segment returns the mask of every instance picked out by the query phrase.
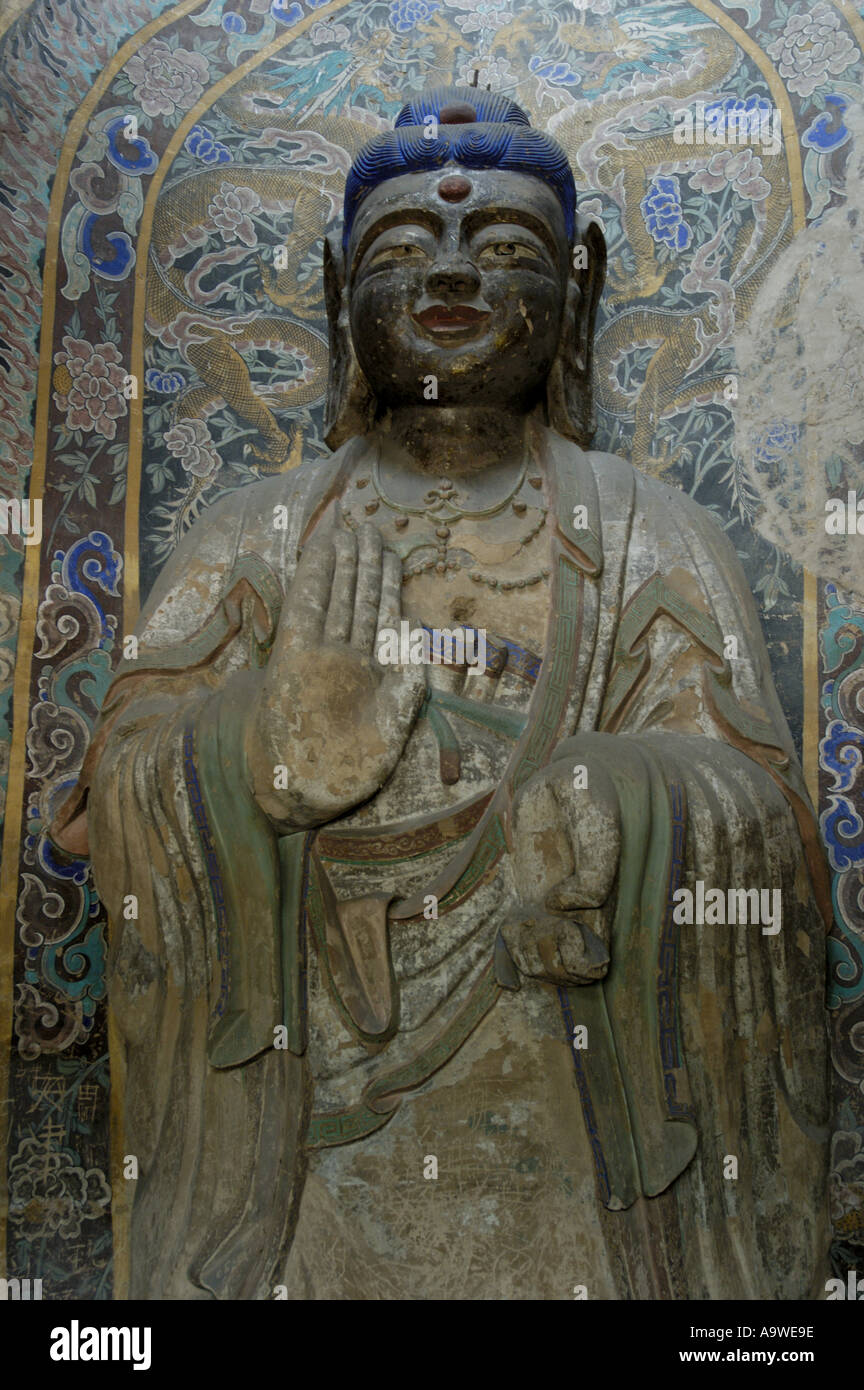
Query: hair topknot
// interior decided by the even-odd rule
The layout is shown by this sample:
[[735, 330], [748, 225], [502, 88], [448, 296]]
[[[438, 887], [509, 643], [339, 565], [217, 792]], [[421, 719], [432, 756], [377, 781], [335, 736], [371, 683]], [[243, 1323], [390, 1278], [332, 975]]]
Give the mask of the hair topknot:
[[394, 123], [395, 127], [418, 125], [422, 126], [428, 116], [433, 115], [437, 118], [447, 106], [464, 105], [474, 107], [476, 122], [497, 124], [501, 123], [531, 126], [530, 118], [524, 110], [504, 94], [486, 91], [468, 86], [443, 86], [430, 89], [403, 106]]
[[[344, 197], [343, 246], [346, 250], [358, 208], [371, 191], [385, 181], [407, 173], [438, 169], [451, 162], [475, 169], [497, 169], [528, 174], [545, 182], [555, 193], [563, 210], [568, 241], [573, 244], [576, 222], [576, 189], [566, 152], [551, 136], [532, 127], [527, 113], [507, 96], [466, 86], [434, 87], [402, 106], [392, 130], [378, 135], [358, 152], [347, 178]], [[432, 121], [437, 129], [429, 133]]]

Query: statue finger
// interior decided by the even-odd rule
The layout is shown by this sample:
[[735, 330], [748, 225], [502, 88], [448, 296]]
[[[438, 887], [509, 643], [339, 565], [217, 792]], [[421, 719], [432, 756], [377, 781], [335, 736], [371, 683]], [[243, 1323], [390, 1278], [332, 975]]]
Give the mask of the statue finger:
[[285, 619], [293, 639], [316, 642], [321, 640], [330, 599], [335, 563], [335, 551], [332, 536], [319, 533], [304, 549], [293, 578], [284, 609]]
[[536, 941], [532, 941], [525, 934], [520, 934], [516, 940], [507, 942], [512, 957], [520, 973], [531, 978], [537, 978], [542, 976], [544, 972], [544, 966], [538, 950]]
[[383, 544], [378, 529], [368, 523], [359, 528], [357, 572], [353, 620], [350, 640], [353, 647], [364, 655], [374, 654], [377, 634], [379, 607], [381, 597]]
[[[394, 689], [394, 713], [400, 728], [413, 722], [427, 689], [425, 666], [407, 663], [400, 667], [390, 667], [385, 677]], [[385, 548], [382, 558], [382, 576], [381, 599], [378, 618], [378, 632], [388, 628], [397, 632], [401, 616], [402, 562], [395, 552]]]
[[384, 679], [385, 719], [401, 736], [401, 741], [395, 740], [397, 754], [401, 754], [404, 742], [418, 714], [427, 692], [425, 666], [408, 663], [402, 667], [388, 667]]
[[570, 913], [598, 906], [592, 899], [591, 893], [587, 891], [581, 876], [577, 873], [554, 886], [545, 897], [545, 907], [550, 911], [556, 913]]
[[570, 922], [561, 926], [558, 932], [558, 946], [561, 965], [566, 978], [571, 981], [587, 982], [603, 978], [609, 969], [609, 954], [602, 940], [582, 923]]
[[587, 767], [587, 785], [575, 788], [570, 764], [556, 762], [551, 771], [549, 784], [557, 805], [558, 820], [567, 830], [574, 861], [574, 873], [561, 878], [552, 891], [554, 901], [546, 900], [550, 910], [565, 911], [599, 906], [607, 901], [614, 886], [621, 852], [621, 827], [618, 795], [612, 778], [598, 760], [592, 758]]
[[528, 780], [518, 794], [513, 811], [514, 849], [513, 853], [516, 878], [523, 900], [542, 903], [547, 893], [558, 884], [572, 876], [576, 867], [569, 834], [562, 820], [557, 801], [547, 778], [541, 772]]
[[562, 957], [559, 933], [552, 935], [544, 935], [537, 938], [536, 945], [536, 951], [541, 963], [540, 977], [549, 980], [560, 980], [566, 976], [566, 965]]
[[395, 551], [385, 548], [383, 552], [381, 571], [381, 593], [377, 625], [378, 631], [384, 628], [391, 628], [397, 631], [401, 615], [402, 563]]
[[547, 983], [560, 983], [566, 978], [566, 971], [561, 961], [556, 941], [552, 935], [541, 935], [533, 924], [525, 923], [515, 934], [511, 932], [504, 938], [511, 957], [521, 975]]
[[[545, 959], [541, 949], [541, 941], [545, 938], [552, 939], [549, 920], [543, 910], [531, 905], [519, 905], [510, 912], [501, 927], [502, 937], [519, 971], [524, 975], [537, 978], [545, 978], [550, 968], [554, 968], [554, 963], [547, 950]], [[552, 923], [553, 931], [558, 924]]]
[[350, 640], [353, 623], [358, 561], [357, 544], [354, 534], [347, 529], [337, 529], [333, 536], [333, 546], [335, 559], [333, 580], [324, 630], [324, 641], [336, 643], [346, 643]]

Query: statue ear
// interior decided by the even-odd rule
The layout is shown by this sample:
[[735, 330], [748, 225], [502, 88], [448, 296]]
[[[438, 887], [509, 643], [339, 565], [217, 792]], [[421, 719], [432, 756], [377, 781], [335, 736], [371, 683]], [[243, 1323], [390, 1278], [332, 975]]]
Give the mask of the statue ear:
[[[606, 243], [598, 224], [578, 216], [572, 266], [568, 282], [564, 319], [558, 351], [547, 381], [547, 409], [549, 426], [584, 447], [589, 447], [595, 428], [592, 384], [594, 328], [597, 308], [606, 273]], [[577, 253], [584, 249], [584, 254], [577, 258]], [[586, 262], [581, 267], [576, 260]]]
[[325, 302], [329, 327], [330, 347], [328, 382], [324, 426], [325, 441], [334, 450], [352, 436], [369, 432], [375, 416], [375, 398], [357, 361], [351, 335], [345, 286], [344, 258], [339, 233], [333, 232], [325, 237], [323, 266]]

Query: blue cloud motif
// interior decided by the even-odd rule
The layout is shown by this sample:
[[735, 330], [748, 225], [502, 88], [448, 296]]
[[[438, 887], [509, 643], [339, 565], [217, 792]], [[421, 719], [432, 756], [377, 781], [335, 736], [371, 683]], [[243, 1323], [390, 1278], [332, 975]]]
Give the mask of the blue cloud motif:
[[[826, 97], [826, 104], [835, 109], [823, 113], [816, 117], [801, 137], [802, 144], [806, 147], [825, 153], [841, 146], [848, 140], [850, 133], [842, 118], [848, 104], [845, 98], [835, 94]], [[831, 128], [834, 120], [840, 123], [835, 128]]]
[[[105, 956], [105, 940], [102, 923], [95, 923], [82, 939], [70, 943], [62, 942], [46, 947], [43, 954], [41, 965], [45, 978], [68, 998], [81, 1001], [84, 1012], [93, 1013], [92, 1004], [88, 1009], [87, 996], [94, 1001], [101, 999], [107, 990], [104, 978]], [[63, 976], [57, 972], [62, 962]], [[72, 971], [75, 976], [74, 980], [67, 978]]]
[[298, 22], [303, 16], [303, 7], [298, 2], [286, 7], [284, 0], [274, 0], [270, 10], [272, 17], [286, 26], [290, 26]]
[[[115, 167], [128, 174], [139, 177], [153, 172], [158, 164], [158, 157], [152, 150], [147, 140], [139, 134], [133, 140], [126, 136], [124, 140], [125, 154], [118, 148], [118, 137], [125, 134], [127, 117], [121, 115], [105, 125], [105, 133], [108, 138], [108, 159]], [[134, 156], [130, 157], [128, 152], [130, 148], [134, 150]]]
[[181, 372], [175, 370], [164, 372], [156, 368], [149, 368], [145, 373], [145, 385], [151, 390], [164, 394], [173, 394], [184, 388], [186, 384], [185, 378]]
[[[827, 944], [827, 955], [829, 984], [825, 1005], [831, 1010], [839, 1008], [845, 1000], [856, 996], [855, 984], [859, 974], [858, 955], [853, 956], [848, 944], [834, 937], [829, 937]], [[839, 981], [839, 987], [834, 983]]]
[[242, 34], [246, 32], [247, 25], [243, 16], [233, 11], [228, 11], [223, 16], [221, 22], [222, 28], [229, 33], [237, 33]]
[[850, 791], [864, 762], [864, 733], [851, 727], [842, 721], [834, 719], [828, 725], [826, 733], [820, 744], [820, 763], [824, 769], [834, 774], [833, 791]]
[[93, 270], [103, 278], [122, 280], [126, 278], [135, 263], [135, 253], [130, 239], [126, 232], [111, 231], [104, 234], [106, 240], [115, 251], [111, 257], [99, 256], [93, 244], [93, 230], [99, 218], [96, 214], [90, 214], [82, 221], [79, 232], [79, 246], [86, 256]]
[[691, 229], [683, 218], [680, 196], [680, 187], [678, 177], [656, 177], [640, 204], [640, 208], [647, 229], [655, 242], [668, 245], [672, 251], [681, 251], [688, 247], [692, 239]]
[[402, 33], [408, 32], [418, 24], [426, 20], [441, 7], [437, 0], [396, 0], [391, 4], [390, 17], [390, 23], [397, 32]]
[[545, 60], [539, 57], [532, 57], [529, 62], [529, 71], [553, 85], [576, 85], [582, 80], [567, 63]]
[[[847, 655], [852, 652], [860, 639], [854, 629], [864, 633], [864, 622], [859, 614], [848, 605], [841, 602], [835, 583], [828, 582], [825, 587], [828, 623], [821, 629], [819, 640], [825, 672], [837, 671]], [[828, 709], [837, 711], [834, 702], [834, 681], [826, 681], [823, 685], [823, 705]]]
[[184, 143], [185, 149], [206, 164], [221, 164], [232, 162], [232, 154], [226, 145], [217, 141], [209, 130], [202, 125], [195, 124], [191, 129]]
[[820, 817], [820, 826], [826, 846], [830, 863], [835, 872], [840, 872], [864, 862], [864, 840], [860, 839], [864, 823], [848, 798], [831, 795], [829, 799], [830, 804]]
[[95, 583], [104, 592], [115, 597], [120, 596], [117, 585], [122, 565], [122, 557], [114, 548], [108, 535], [100, 531], [93, 531], [76, 542], [67, 552], [56, 552], [56, 558], [62, 562], [62, 581], [69, 590], [84, 594], [99, 608], [95, 593], [82, 582], [81, 575], [90, 583]]

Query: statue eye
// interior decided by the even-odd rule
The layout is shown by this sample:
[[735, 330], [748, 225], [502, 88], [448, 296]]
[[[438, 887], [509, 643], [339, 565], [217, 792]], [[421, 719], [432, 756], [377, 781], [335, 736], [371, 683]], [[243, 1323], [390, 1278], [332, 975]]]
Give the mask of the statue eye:
[[505, 242], [493, 243], [481, 249], [479, 256], [482, 261], [491, 262], [511, 260], [520, 260], [528, 258], [536, 261], [540, 258], [540, 254], [534, 247], [518, 242], [509, 241]]
[[425, 252], [417, 245], [409, 243], [386, 246], [375, 253], [370, 259], [368, 265], [372, 266], [383, 261], [407, 261], [412, 259], [425, 258]]

